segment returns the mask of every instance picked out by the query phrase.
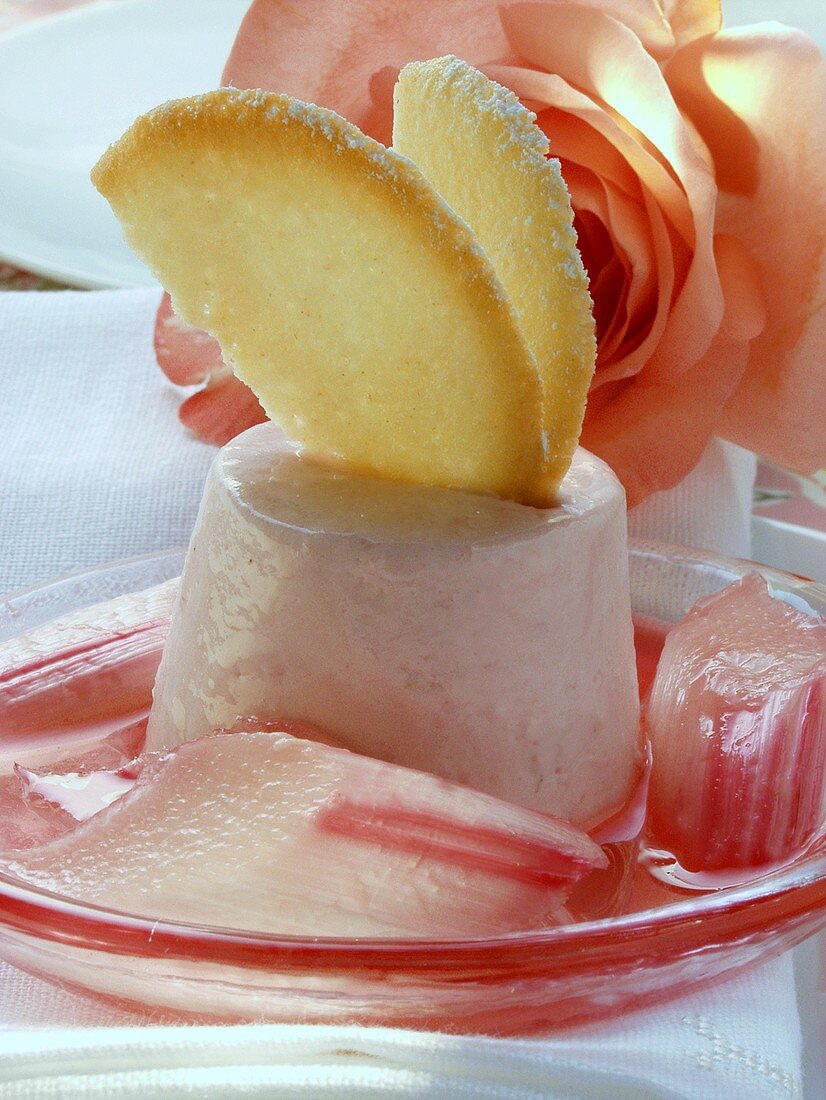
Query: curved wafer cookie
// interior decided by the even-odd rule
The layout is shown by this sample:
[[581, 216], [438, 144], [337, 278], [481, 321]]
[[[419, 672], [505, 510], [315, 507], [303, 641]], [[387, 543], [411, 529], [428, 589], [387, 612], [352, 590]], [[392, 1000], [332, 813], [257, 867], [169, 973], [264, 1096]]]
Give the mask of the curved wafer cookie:
[[587, 278], [577, 249], [570, 198], [556, 160], [547, 160], [548, 140], [515, 95], [456, 57], [446, 57], [408, 64], [402, 71], [395, 91], [393, 148], [415, 162], [436, 190], [469, 225], [492, 264], [514, 308], [523, 335], [543, 379], [550, 482], [555, 490], [569, 467], [579, 437], [596, 354], [595, 329]]
[[268, 414], [311, 454], [342, 458], [352, 468], [399, 480], [488, 491], [523, 501], [535, 501], [544, 471], [541, 383], [502, 288], [467, 227], [438, 196], [416, 168], [334, 114], [277, 94], [223, 90], [165, 105], [138, 120], [95, 166], [92, 181], [111, 203], [128, 239], [171, 293], [176, 313], [217, 337], [226, 360], [257, 395]]

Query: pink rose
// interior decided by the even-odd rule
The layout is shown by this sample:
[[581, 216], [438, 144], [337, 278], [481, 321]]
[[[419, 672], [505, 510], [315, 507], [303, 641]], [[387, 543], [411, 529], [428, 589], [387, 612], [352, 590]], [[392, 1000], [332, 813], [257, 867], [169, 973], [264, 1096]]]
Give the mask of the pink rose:
[[[340, 3], [336, 0], [255, 0], [243, 22], [224, 74], [224, 83], [278, 90], [334, 109], [382, 141], [390, 140], [393, 86], [400, 66], [411, 60], [456, 53], [512, 89], [536, 112], [572, 193], [580, 246], [590, 277], [600, 347], [582, 442], [609, 462], [626, 485], [630, 505], [681, 480], [694, 467], [712, 434], [720, 435], [804, 473], [826, 464], [826, 120], [826, 65], [817, 47], [802, 33], [771, 24], [723, 32], [718, 0], [546, 0], [530, 4], [493, 0], [407, 0]], [[212, 405], [215, 422], [232, 412], [232, 431], [239, 430], [238, 390], [221, 390]]]

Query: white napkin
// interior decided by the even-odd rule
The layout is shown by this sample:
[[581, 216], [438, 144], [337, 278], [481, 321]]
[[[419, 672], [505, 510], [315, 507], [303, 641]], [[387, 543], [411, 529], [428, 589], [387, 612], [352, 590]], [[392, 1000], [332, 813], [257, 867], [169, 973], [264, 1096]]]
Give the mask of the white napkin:
[[[470, 1039], [372, 1029], [285, 1027], [161, 1028], [0, 966], [0, 1097], [141, 1096], [218, 1096], [673, 1097], [738, 1100], [801, 1096], [800, 1032], [790, 956], [668, 1006], [540, 1040], [523, 1041]], [[129, 555], [157, 551], [187, 542], [213, 449], [186, 436], [175, 415], [181, 394], [166, 382], [154, 362], [151, 341], [157, 291], [80, 292], [0, 294], [0, 591]], [[736, 521], [725, 527], [725, 549], [747, 550], [751, 459], [716, 443], [687, 488], [660, 495], [639, 512], [645, 533], [715, 546], [724, 516]]]
[[0, 297], [0, 469], [0, 592], [45, 580], [56, 573], [84, 569], [120, 558], [159, 551], [188, 542], [213, 448], [188, 436], [176, 420], [181, 391], [167, 382], [154, 362], [151, 333], [160, 291], [4, 293]]
[[632, 536], [661, 540], [699, 548], [730, 556], [749, 558], [751, 554], [751, 511], [757, 459], [753, 453], [720, 439], [712, 439], [695, 469], [674, 489], [655, 493], [629, 512], [629, 532]]

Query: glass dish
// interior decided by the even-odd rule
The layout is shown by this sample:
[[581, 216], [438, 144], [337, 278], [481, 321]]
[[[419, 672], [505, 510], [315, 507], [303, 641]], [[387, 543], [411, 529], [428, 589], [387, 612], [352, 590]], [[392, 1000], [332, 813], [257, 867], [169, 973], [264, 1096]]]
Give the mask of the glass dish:
[[[482, 940], [445, 942], [320, 939], [267, 935], [143, 919], [86, 905], [41, 891], [8, 876], [0, 876], [0, 958], [57, 983], [130, 1006], [159, 1008], [186, 1019], [361, 1023], [501, 1034], [525, 1033], [598, 1018], [670, 999], [790, 948], [826, 925], [826, 841], [822, 841], [782, 867], [714, 893], [680, 895], [662, 890], [653, 878], [638, 896], [641, 911], [542, 931]], [[125, 677], [129, 691], [97, 693], [79, 681], [68, 709], [65, 690], [46, 691], [25, 723], [13, 694], [0, 695], [0, 753], [10, 754], [16, 744], [45, 755], [79, 737], [77, 723], [124, 724], [148, 704], [172, 591], [184, 557], [180, 551], [116, 565], [62, 579], [13, 595], [0, 604], [0, 687], [15, 670], [46, 679], [56, 664], [71, 671], [77, 654], [94, 651], [96, 667]], [[629, 552], [634, 613], [676, 622], [699, 597], [715, 592], [755, 567], [751, 564], [663, 544], [635, 542]], [[826, 611], [826, 587], [760, 566], [777, 595], [823, 615]], [[126, 628], [113, 627], [112, 607], [128, 609]], [[36, 647], [15, 641], [21, 634], [40, 631], [43, 641]], [[129, 595], [169, 582], [149, 599]]]

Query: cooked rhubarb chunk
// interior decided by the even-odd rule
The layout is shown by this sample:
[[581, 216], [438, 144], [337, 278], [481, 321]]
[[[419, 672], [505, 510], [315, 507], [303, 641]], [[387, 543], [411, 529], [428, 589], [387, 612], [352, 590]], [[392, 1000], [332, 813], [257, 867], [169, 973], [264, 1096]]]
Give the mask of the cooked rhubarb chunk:
[[0, 774], [10, 774], [18, 761], [32, 767], [53, 763], [57, 744], [73, 760], [96, 754], [95, 767], [112, 767], [125, 744], [121, 736], [107, 750], [101, 742], [117, 730], [125, 737], [127, 724], [132, 732], [151, 701], [150, 687], [158, 666], [178, 585], [177, 579], [76, 612], [0, 643]]
[[61, 806], [42, 798], [28, 799], [24, 779], [16, 775], [0, 776], [0, 848], [7, 850], [22, 850], [48, 842], [68, 831], [75, 824], [72, 818]]
[[653, 752], [650, 803], [651, 833], [689, 870], [717, 870], [753, 866], [780, 861], [807, 844], [823, 826], [826, 791], [826, 625], [771, 596], [763, 579], [754, 573], [715, 596], [700, 601], [667, 637], [646, 711]]
[[168, 754], [145, 757], [132, 790], [65, 837], [2, 861], [1, 868], [49, 890], [103, 906], [149, 917], [282, 933], [343, 936], [467, 937], [540, 927], [560, 919], [563, 901], [576, 881], [606, 862], [600, 849], [576, 827], [423, 774], [280, 733], [232, 733], [190, 741]]
[[[54, 762], [54, 745], [50, 745], [52, 761], [44, 766], [43, 758], [47, 756], [46, 746], [24, 747], [27, 763], [31, 756], [32, 768], [14, 763], [11, 775], [0, 774], [0, 851], [24, 849], [42, 844], [68, 832], [81, 820], [105, 806], [128, 787], [122, 781], [130, 773], [126, 767], [139, 751], [144, 741], [146, 722], [142, 721], [123, 727], [107, 737], [69, 743], [69, 756]], [[49, 711], [44, 707], [44, 717]]]

